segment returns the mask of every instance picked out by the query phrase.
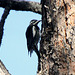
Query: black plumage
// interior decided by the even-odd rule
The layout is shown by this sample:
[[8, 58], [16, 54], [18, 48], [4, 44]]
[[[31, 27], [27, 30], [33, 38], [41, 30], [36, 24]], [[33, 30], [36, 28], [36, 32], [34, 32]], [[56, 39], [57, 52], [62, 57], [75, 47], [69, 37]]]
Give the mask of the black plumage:
[[31, 20], [30, 24], [27, 29], [26, 32], [27, 43], [28, 53], [30, 52], [30, 57], [32, 53], [34, 50], [39, 58], [40, 58], [40, 55], [38, 49], [38, 45], [37, 45], [39, 41], [40, 37], [40, 30], [38, 26], [37, 26], [40, 21], [36, 20]]

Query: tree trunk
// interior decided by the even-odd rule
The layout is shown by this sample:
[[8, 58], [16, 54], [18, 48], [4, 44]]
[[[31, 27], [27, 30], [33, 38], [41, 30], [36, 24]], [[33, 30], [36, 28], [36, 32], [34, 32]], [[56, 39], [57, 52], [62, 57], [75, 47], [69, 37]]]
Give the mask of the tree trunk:
[[[4, 25], [5, 20], [8, 15], [10, 10], [12, 9], [16, 10], [31, 11], [41, 14], [41, 5], [42, 3], [42, 33], [40, 45], [40, 51], [41, 59], [40, 57], [41, 62], [39, 62], [40, 66], [39, 64], [38, 69], [39, 69], [37, 75], [75, 75], [75, 0], [42, 0], [41, 2], [41, 4], [35, 2], [27, 2], [24, 0], [0, 0], [0, 7], [6, 8], [5, 11], [8, 12], [6, 15], [4, 11], [4, 14], [2, 14], [6, 16], [3, 16], [1, 22], [0, 20], [1, 25], [0, 23], [1, 28], [0, 31], [1, 33], [0, 34], [2, 34], [3, 34], [3, 27], [4, 27], [3, 23]], [[7, 5], [11, 5], [11, 7], [12, 8], [8, 9]], [[2, 39], [2, 35], [0, 37], [0, 39]]]
[[37, 66], [41, 68], [40, 72], [39, 70], [37, 74], [38, 75], [75, 75], [75, 0], [43, 0], [41, 1], [42, 5], [42, 29], [43, 33], [41, 37], [40, 51], [41, 59], [40, 65], [42, 66]]

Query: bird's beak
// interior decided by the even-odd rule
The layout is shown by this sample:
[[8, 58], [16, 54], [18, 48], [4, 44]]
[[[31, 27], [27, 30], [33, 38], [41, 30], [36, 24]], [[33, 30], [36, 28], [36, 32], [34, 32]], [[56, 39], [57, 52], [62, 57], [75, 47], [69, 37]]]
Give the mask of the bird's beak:
[[43, 20], [39, 20], [37, 23], [41, 22]]
[[35, 22], [35, 24], [37, 24], [43, 20], [38, 20], [40, 21]]

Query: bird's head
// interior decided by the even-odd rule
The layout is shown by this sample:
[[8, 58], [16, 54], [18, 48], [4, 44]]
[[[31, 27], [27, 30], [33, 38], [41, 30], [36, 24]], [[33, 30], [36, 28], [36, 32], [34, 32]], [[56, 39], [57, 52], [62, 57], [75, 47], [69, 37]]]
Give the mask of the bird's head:
[[30, 25], [36, 25], [42, 20], [36, 20], [34, 19], [30, 21]]

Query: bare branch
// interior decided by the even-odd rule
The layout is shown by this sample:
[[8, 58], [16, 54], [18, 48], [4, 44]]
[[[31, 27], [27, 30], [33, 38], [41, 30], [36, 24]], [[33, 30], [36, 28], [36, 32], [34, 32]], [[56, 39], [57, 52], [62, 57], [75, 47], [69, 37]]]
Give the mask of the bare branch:
[[5, 8], [5, 9], [0, 21], [0, 45], [1, 45], [3, 34], [3, 30], [5, 29], [3, 29], [5, 21], [6, 17], [7, 19], [8, 13], [9, 15], [10, 7], [8, 6], [6, 7]]
[[11, 0], [11, 4], [10, 2], [7, 1], [9, 0], [0, 0], [0, 7], [3, 7], [4, 8], [8, 5], [12, 4], [12, 5], [11, 9], [14, 10], [27, 11], [31, 11], [36, 13], [41, 14], [41, 4], [37, 2], [28, 1], [22, 0]]

